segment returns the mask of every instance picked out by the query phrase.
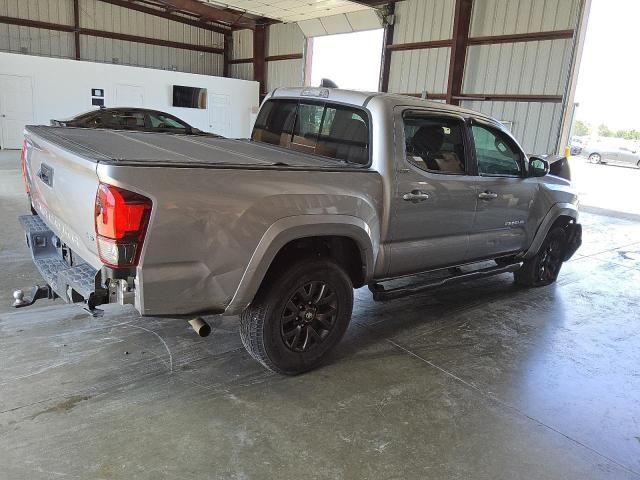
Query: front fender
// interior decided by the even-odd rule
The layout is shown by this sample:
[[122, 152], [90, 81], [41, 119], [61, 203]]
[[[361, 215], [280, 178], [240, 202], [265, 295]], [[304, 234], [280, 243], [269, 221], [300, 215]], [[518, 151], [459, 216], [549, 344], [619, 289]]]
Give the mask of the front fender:
[[298, 215], [283, 218], [275, 222], [266, 230], [253, 254], [231, 301], [225, 310], [224, 315], [235, 315], [241, 313], [251, 302], [255, 296], [269, 268], [279, 251], [289, 242], [302, 238], [321, 236], [343, 236], [353, 239], [359, 247], [365, 264], [365, 281], [369, 281], [373, 273], [379, 245], [379, 232], [377, 226], [373, 228], [360, 218], [348, 215]]
[[539, 251], [542, 244], [552, 226], [557, 219], [562, 216], [567, 216], [577, 221], [578, 217], [578, 210], [576, 205], [572, 203], [556, 203], [551, 208], [542, 221], [527, 252], [524, 255], [524, 260], [533, 257]]

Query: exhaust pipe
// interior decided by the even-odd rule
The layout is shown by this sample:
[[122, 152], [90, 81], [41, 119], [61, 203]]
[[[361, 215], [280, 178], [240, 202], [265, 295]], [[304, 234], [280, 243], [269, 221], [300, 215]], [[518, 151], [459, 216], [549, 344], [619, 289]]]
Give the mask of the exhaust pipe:
[[188, 321], [188, 322], [194, 331], [201, 337], [207, 337], [211, 332], [211, 328], [200, 316], [195, 318]]

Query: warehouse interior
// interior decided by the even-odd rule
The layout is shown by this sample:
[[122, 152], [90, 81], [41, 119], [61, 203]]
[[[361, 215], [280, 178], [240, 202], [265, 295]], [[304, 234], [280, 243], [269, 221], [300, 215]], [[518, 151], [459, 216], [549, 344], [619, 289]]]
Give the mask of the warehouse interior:
[[[298, 376], [283, 376], [264, 369], [242, 348], [238, 316], [206, 315], [212, 335], [198, 339], [187, 322], [166, 316], [142, 316], [131, 306], [103, 305], [101, 316], [88, 315], [83, 306], [45, 298], [26, 308], [12, 308], [12, 292], [43, 284], [26, 246], [18, 217], [29, 213], [20, 158], [25, 125], [41, 125], [102, 107], [137, 107], [168, 112], [202, 131], [237, 139], [249, 138], [264, 97], [286, 87], [319, 87], [313, 48], [332, 36], [378, 31], [382, 42], [365, 55], [374, 68], [356, 68], [376, 90], [470, 109], [497, 119], [510, 131], [527, 154], [566, 156], [573, 128], [575, 95], [591, 10], [590, 0], [0, 0], [0, 245], [0, 463], [0, 479], [86, 478], [363, 479], [421, 478], [640, 479], [640, 342], [637, 325], [640, 314], [640, 211], [619, 193], [632, 191], [640, 178], [639, 169], [590, 164], [579, 156], [568, 159], [581, 196], [610, 200], [580, 205], [583, 243], [552, 286], [526, 290], [515, 285], [509, 273], [395, 300], [375, 302], [366, 286], [355, 291], [353, 317], [344, 338], [321, 368]], [[207, 102], [198, 109], [176, 106], [171, 89], [177, 85], [207, 90]], [[322, 51], [324, 65], [342, 62], [343, 51], [335, 46]]]

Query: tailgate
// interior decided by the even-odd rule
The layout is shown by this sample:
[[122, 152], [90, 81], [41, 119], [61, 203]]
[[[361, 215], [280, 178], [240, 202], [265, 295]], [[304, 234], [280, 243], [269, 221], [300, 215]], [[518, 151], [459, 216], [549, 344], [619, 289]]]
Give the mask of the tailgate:
[[102, 266], [97, 254], [94, 219], [95, 211], [95, 199], [99, 181], [96, 173], [97, 161], [70, 152], [65, 146], [65, 140], [57, 137], [50, 129], [46, 136], [35, 133], [36, 127], [27, 127], [25, 136], [26, 146], [26, 171], [32, 204], [46, 225], [72, 250], [85, 261], [97, 269]]

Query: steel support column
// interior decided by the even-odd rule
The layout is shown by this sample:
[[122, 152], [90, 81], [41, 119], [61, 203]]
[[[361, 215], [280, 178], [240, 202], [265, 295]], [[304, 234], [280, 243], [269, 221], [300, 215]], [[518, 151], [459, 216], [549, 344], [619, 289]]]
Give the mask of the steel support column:
[[264, 25], [256, 25], [256, 26], [253, 32], [253, 58], [254, 80], [260, 83], [259, 93], [261, 97], [266, 93], [266, 43], [267, 27]]
[[394, 19], [395, 9], [395, 3], [389, 3], [385, 8], [385, 22], [381, 64], [381, 74], [379, 84], [379, 90], [382, 92], [388, 92], [389, 79], [390, 73], [390, 67], [392, 51], [389, 47], [393, 44], [394, 29], [395, 17]]
[[473, 0], [456, 0], [454, 9], [453, 42], [451, 48], [446, 100], [450, 104], [459, 105], [459, 97], [462, 92], [462, 86], [464, 75], [464, 70], [469, 34], [472, 10]]
[[73, 5], [74, 27], [74, 36], [75, 58], [76, 60], [80, 60], [81, 56], [80, 47], [80, 40], [79, 9], [79, 0], [73, 0]]

